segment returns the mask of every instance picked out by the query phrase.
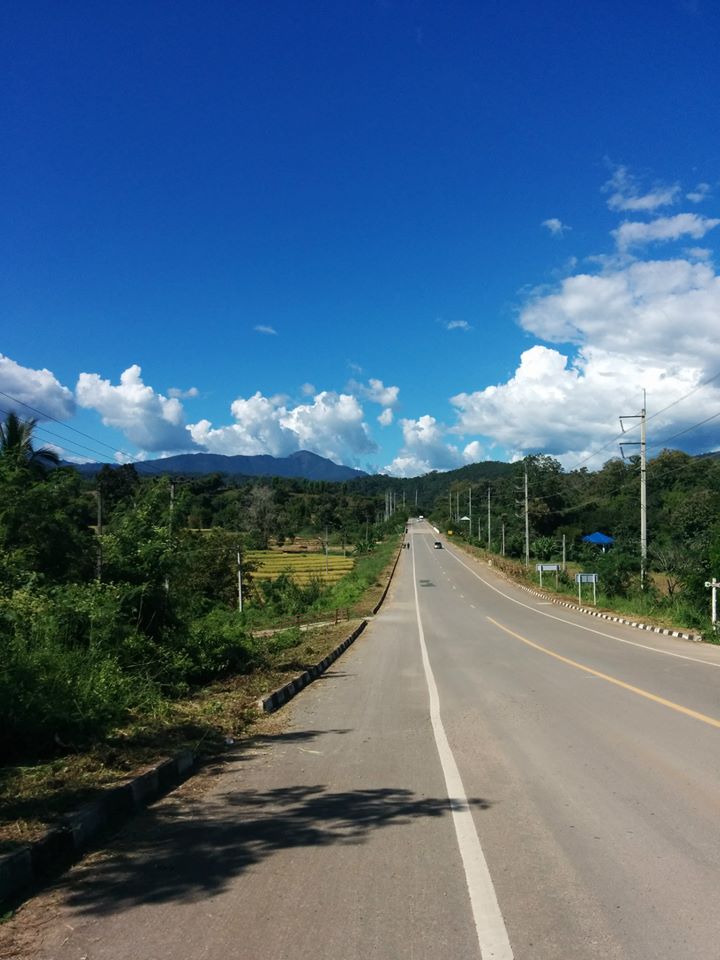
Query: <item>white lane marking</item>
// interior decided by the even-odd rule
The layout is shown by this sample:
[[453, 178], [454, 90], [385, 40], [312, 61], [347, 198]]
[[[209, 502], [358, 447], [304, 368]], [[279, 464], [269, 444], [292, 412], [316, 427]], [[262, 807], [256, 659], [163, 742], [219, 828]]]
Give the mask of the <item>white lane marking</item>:
[[429, 696], [431, 723], [449, 798], [456, 835], [466, 878], [481, 957], [494, 960], [513, 960], [513, 953], [488, 867], [477, 833], [461, 777], [442, 722], [438, 690], [428, 656], [420, 612], [414, 554], [413, 557], [413, 576], [417, 623], [422, 659]]
[[446, 552], [464, 567], [483, 584], [501, 596], [537, 614], [559, 622], [567, 624], [588, 632], [626, 644], [653, 652], [713, 667], [720, 667], [720, 663], [705, 660], [665, 650], [616, 636], [542, 611], [513, 597], [499, 589], [482, 577], [466, 564], [452, 551]]

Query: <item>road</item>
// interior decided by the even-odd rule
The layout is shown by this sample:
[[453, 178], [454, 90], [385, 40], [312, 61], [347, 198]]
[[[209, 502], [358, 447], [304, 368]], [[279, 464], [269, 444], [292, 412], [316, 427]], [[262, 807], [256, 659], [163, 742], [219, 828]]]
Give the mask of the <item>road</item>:
[[88, 960], [236, 958], [243, 960], [425, 960], [559, 960], [720, 959], [720, 924], [714, 903], [720, 870], [720, 649], [633, 630], [544, 603], [451, 546], [433, 550], [434, 532], [426, 522], [410, 525], [412, 549], [403, 551], [387, 604], [357, 642], [328, 673], [287, 706], [288, 727], [238, 752], [203, 797], [170, 796], [126, 829], [109, 852], [71, 870], [48, 903], [42, 935], [32, 955], [45, 960]]

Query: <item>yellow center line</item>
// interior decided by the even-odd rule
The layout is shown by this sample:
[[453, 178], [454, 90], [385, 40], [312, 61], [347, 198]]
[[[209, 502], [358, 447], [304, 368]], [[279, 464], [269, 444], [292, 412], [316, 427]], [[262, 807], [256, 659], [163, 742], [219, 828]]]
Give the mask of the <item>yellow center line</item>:
[[559, 654], [507, 628], [490, 617], [487, 617], [488, 621], [504, 632], [531, 647], [569, 665], [606, 681], [631, 692], [716, 728], [720, 728], [720, 720], [691, 709], [608, 675]]

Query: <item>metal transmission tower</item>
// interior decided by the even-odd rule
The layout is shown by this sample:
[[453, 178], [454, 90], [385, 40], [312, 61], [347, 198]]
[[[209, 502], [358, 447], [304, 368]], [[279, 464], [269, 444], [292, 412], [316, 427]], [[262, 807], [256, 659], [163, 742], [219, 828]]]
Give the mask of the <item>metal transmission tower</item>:
[[632, 419], [640, 421], [640, 441], [624, 441], [619, 444], [623, 458], [625, 458], [624, 445], [640, 445], [640, 543], [641, 563], [640, 576], [641, 588], [644, 590], [647, 567], [647, 486], [646, 481], [647, 477], [646, 434], [646, 392], [643, 388], [643, 403], [640, 415], [620, 416], [621, 431], [625, 433], [623, 420]]

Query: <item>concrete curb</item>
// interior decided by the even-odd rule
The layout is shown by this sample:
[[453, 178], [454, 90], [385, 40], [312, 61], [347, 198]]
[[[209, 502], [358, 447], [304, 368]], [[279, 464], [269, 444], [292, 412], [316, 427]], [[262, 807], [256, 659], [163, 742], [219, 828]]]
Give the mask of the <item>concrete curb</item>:
[[[79, 859], [99, 833], [108, 826], [117, 825], [172, 790], [193, 773], [197, 757], [189, 750], [185, 750], [148, 768], [129, 781], [105, 791], [100, 798], [61, 818], [57, 827], [50, 828], [41, 838], [11, 853], [0, 856], [0, 905], [16, 899], [51, 872], [69, 865]], [[355, 630], [324, 659], [287, 684], [257, 702], [262, 712], [271, 712], [277, 709], [325, 671], [355, 640], [367, 626], [368, 621], [364, 619]], [[375, 615], [385, 599], [402, 550], [402, 546], [397, 555], [384, 592], [373, 610]]]
[[609, 614], [590, 608], [584, 607], [570, 601], [562, 600], [553, 596], [516, 582], [511, 581], [525, 591], [542, 599], [587, 615], [633, 627], [637, 629], [694, 642], [704, 642], [704, 638], [699, 634], [691, 634], [667, 628], [658, 627], [638, 621], [632, 621], [618, 615]]
[[372, 613], [373, 615], [377, 614], [385, 599], [393, 579], [398, 562], [403, 550], [404, 539], [397, 554], [385, 588], [378, 602], [372, 609]]
[[38, 840], [28, 844], [9, 854], [0, 856], [0, 903], [17, 897], [52, 870], [67, 866], [79, 859], [99, 833], [109, 826], [116, 825], [147, 806], [184, 781], [194, 770], [196, 759], [191, 751], [183, 750], [174, 757], [161, 761], [127, 782], [107, 790], [100, 798], [85, 805], [75, 812], [60, 818], [58, 826], [51, 828]]
[[[289, 701], [310, 683], [324, 672], [356, 639], [360, 635], [369, 622], [365, 618], [358, 627], [346, 639], [318, 664], [313, 666], [303, 673], [258, 701], [258, 709], [265, 713], [273, 712]], [[402, 543], [398, 551], [385, 588], [378, 602], [372, 609], [372, 614], [376, 615], [385, 600], [403, 549]]]
[[362, 620], [359, 626], [318, 664], [314, 665], [295, 678], [258, 701], [258, 708], [265, 713], [273, 712], [290, 700], [305, 687], [324, 672], [355, 640], [367, 626], [367, 620]]
[[[681, 631], [658, 627], [638, 621], [633, 621], [620, 616], [599, 611], [595, 609], [582, 606], [571, 601], [561, 599], [552, 595], [528, 586], [514, 579], [502, 570], [489, 563], [494, 572], [524, 591], [551, 603], [570, 609], [574, 611], [612, 622], [620, 623], [641, 630], [658, 634], [686, 640], [692, 642], [705, 642], [703, 636], [699, 634], [691, 634]], [[488, 562], [474, 558], [478, 563]]]

